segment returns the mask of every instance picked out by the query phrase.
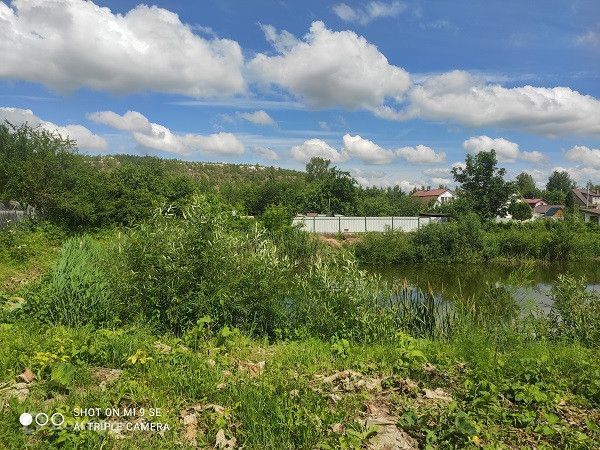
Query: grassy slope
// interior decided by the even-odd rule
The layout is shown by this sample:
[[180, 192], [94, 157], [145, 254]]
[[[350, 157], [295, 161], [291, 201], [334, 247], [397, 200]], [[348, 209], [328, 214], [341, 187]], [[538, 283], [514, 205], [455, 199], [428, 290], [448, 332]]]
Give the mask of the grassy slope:
[[30, 230], [26, 227], [4, 230], [0, 236], [0, 292], [14, 292], [28, 283], [37, 279], [50, 268], [58, 255], [64, 235], [61, 231], [49, 227]]
[[[29, 396], [22, 404], [10, 399], [0, 417], [0, 443], [11, 449], [44, 443], [86, 444], [91, 448], [188, 448], [194, 438], [201, 447], [214, 445], [219, 429], [246, 449], [339, 447], [346, 442], [357, 448], [371, 438], [363, 422], [379, 407], [422, 445], [426, 442], [443, 446], [476, 447], [494, 443], [519, 448], [535, 446], [593, 448], [600, 436], [594, 424], [600, 419], [597, 386], [590, 385], [587, 376], [595, 358], [592, 351], [577, 347], [552, 346], [545, 344], [515, 345], [508, 351], [496, 353], [489, 350], [482, 337], [466, 337], [452, 345], [400, 337], [395, 345], [333, 345], [315, 340], [267, 345], [236, 334], [201, 340], [196, 349], [172, 337], [157, 338], [141, 329], [87, 331], [50, 327], [32, 335], [29, 323], [0, 327], [0, 366], [3, 380], [11, 380], [29, 366], [38, 377], [29, 385]], [[17, 424], [21, 411], [63, 412], [72, 420], [74, 407], [161, 407], [162, 415], [157, 421], [170, 424], [171, 429], [162, 436], [155, 432], [122, 433], [121, 439], [108, 433], [51, 431], [47, 429], [26, 437]], [[122, 369], [117, 379], [101, 387], [101, 368]], [[454, 400], [428, 399], [425, 389], [440, 388]], [[329, 383], [321, 377], [338, 373], [339, 378]], [[264, 370], [252, 365], [265, 360]], [[131, 355], [136, 354], [142, 358], [132, 364]], [[349, 368], [357, 373], [341, 373]]]

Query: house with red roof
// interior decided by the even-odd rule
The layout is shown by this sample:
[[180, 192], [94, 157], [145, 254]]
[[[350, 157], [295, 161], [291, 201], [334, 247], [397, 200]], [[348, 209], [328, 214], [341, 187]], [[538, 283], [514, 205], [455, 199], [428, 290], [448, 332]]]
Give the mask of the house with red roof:
[[547, 206], [549, 204], [544, 201], [544, 200], [540, 198], [534, 199], [525, 199], [527, 198], [522, 199], [523, 202], [528, 204], [533, 210], [537, 207], [543, 206]]
[[454, 194], [448, 189], [444, 188], [435, 189], [421, 190], [416, 191], [411, 195], [417, 200], [427, 204], [440, 205], [447, 203], [451, 201], [455, 198]]

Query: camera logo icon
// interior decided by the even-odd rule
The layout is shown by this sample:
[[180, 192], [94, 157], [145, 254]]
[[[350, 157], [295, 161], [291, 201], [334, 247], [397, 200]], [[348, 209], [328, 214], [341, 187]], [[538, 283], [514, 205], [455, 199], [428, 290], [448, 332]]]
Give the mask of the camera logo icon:
[[49, 416], [48, 414], [42, 412], [35, 414], [35, 416], [28, 412], [23, 412], [19, 418], [19, 422], [25, 427], [29, 427], [34, 421], [37, 426], [42, 427], [51, 424], [52, 426], [59, 427], [64, 423], [65, 419], [63, 414], [56, 412]]

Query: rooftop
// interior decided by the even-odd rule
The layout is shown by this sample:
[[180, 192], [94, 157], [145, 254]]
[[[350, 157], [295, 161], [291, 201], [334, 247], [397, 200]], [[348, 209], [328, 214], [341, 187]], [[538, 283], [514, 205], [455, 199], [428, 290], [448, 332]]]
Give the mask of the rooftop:
[[446, 192], [451, 192], [447, 189], [443, 188], [438, 188], [440, 189], [424, 190], [416, 191], [411, 195], [414, 197], [436, 197]]

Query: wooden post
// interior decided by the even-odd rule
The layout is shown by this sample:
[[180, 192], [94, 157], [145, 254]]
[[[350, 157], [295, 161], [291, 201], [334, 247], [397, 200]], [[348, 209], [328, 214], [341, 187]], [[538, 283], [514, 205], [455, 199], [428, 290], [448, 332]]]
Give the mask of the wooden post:
[[365, 232], [367, 232], [367, 217], [365, 216], [364, 218]]
[[392, 215], [391, 220], [391, 230], [394, 231], [394, 218]]

